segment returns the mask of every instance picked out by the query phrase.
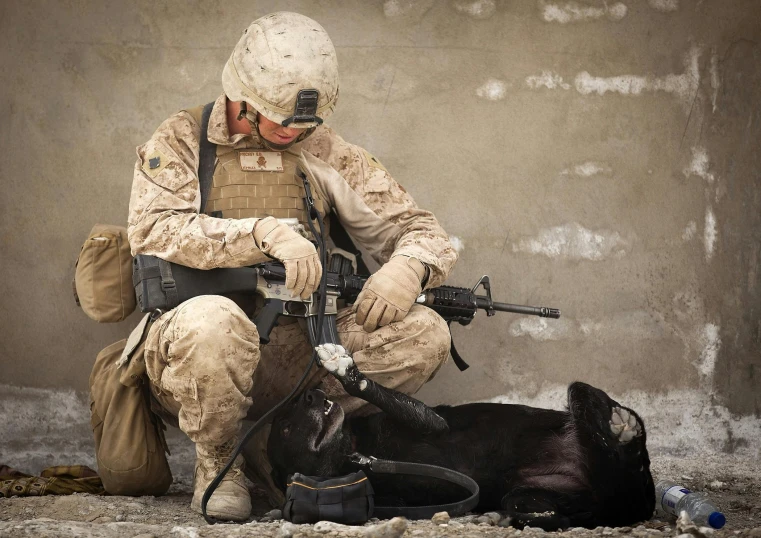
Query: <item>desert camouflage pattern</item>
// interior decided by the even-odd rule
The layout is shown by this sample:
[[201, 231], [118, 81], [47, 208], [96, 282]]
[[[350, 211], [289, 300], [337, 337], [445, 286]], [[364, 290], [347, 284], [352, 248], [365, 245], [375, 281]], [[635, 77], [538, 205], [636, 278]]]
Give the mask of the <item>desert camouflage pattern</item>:
[[[159, 318], [149, 329], [145, 346], [146, 367], [158, 413], [178, 425], [196, 443], [221, 444], [238, 434], [243, 420], [260, 417], [293, 388], [311, 357], [312, 349], [301, 324], [287, 317], [272, 331], [270, 344], [260, 347], [257, 328], [235, 301], [217, 296], [202, 296], [189, 300]], [[216, 218], [201, 213], [198, 170], [200, 125], [191, 113], [182, 110], [162, 123], [148, 142], [138, 148], [128, 219], [128, 235], [133, 254], [151, 254], [176, 263], [202, 269], [251, 265], [270, 260], [257, 246], [252, 232], [262, 213], [240, 214], [240, 218]], [[309, 138], [287, 149], [310, 180], [314, 192], [326, 211], [335, 211], [347, 232], [381, 264], [398, 255], [417, 258], [430, 269], [426, 287], [435, 287], [444, 282], [458, 256], [433, 214], [418, 207], [412, 198], [368, 151], [347, 142], [323, 124]], [[435, 374], [449, 355], [450, 336], [446, 323], [432, 310], [415, 304], [404, 319], [367, 334], [358, 324], [350, 307], [339, 311], [337, 322], [341, 344], [354, 355], [355, 363], [368, 377], [386, 386], [412, 395]], [[263, 150], [261, 143], [251, 135], [229, 134], [224, 93], [216, 100], [209, 120], [208, 139], [218, 145], [218, 156], [241, 150]], [[338, 401], [347, 412], [368, 412], [365, 402], [347, 396], [338, 382], [325, 377], [325, 371], [316, 367], [306, 386], [323, 385], [332, 400]], [[213, 182], [221, 189], [225, 180], [243, 172], [234, 168], [235, 159], [219, 159]], [[243, 193], [248, 200], [259, 200], [261, 193]], [[283, 193], [271, 192], [262, 195], [271, 199]], [[254, 459], [263, 468], [262, 457]]]
[[[181, 111], [162, 123], [149, 141], [138, 148], [128, 219], [128, 235], [133, 254], [151, 254], [173, 262], [201, 269], [252, 265], [268, 260], [255, 243], [251, 232], [258, 218], [220, 219], [200, 214], [200, 193], [197, 173], [199, 153], [200, 127], [189, 112]], [[395, 181], [381, 164], [364, 149], [346, 142], [328, 127], [322, 125], [309, 138], [288, 150], [299, 152], [300, 163], [329, 210], [336, 211], [345, 230], [382, 265], [394, 254], [417, 258], [429, 267], [430, 275], [425, 287], [434, 287], [443, 283], [458, 257], [444, 231], [432, 213], [418, 207], [410, 195]], [[261, 149], [250, 135], [237, 134], [230, 137], [226, 119], [226, 98], [223, 94], [216, 100], [210, 119], [208, 137], [215, 144], [236, 150]]]
[[[245, 30], [224, 68], [222, 76], [223, 90], [232, 101], [244, 101], [273, 122], [280, 123], [293, 115], [298, 92], [302, 89], [314, 89], [318, 91], [316, 116], [325, 120], [333, 111], [338, 97], [339, 82], [337, 58], [333, 44], [324, 28], [315, 21], [301, 14], [290, 12], [276, 12], [257, 19]], [[316, 122], [292, 123], [291, 127], [306, 128], [316, 126]]]
[[[271, 332], [271, 343], [260, 348], [257, 327], [232, 300], [218, 296], [202, 296], [191, 299], [160, 317], [150, 328], [145, 345], [145, 361], [153, 395], [162, 408], [178, 419], [180, 428], [195, 442], [209, 444], [222, 442], [238, 434], [243, 419], [256, 420], [293, 389], [311, 358], [312, 348], [299, 323], [290, 318]], [[429, 309], [416, 304], [403, 320], [368, 333], [357, 324], [351, 308], [341, 309], [337, 317], [339, 339], [364, 374], [383, 385], [411, 395], [432, 378], [448, 357], [450, 337], [446, 321]], [[370, 412], [367, 402], [347, 395], [338, 381], [326, 376], [325, 369], [314, 368], [304, 388], [322, 384], [330, 399], [340, 403], [347, 413]]]

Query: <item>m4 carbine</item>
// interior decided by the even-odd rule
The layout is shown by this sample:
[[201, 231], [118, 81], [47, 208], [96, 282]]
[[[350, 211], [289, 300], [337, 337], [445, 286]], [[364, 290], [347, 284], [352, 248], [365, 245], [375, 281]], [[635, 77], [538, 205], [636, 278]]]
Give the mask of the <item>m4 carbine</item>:
[[[285, 285], [285, 270], [283, 265], [274, 261], [250, 267], [203, 270], [191, 268], [165, 261], [153, 256], [139, 255], [133, 259], [133, 278], [138, 304], [142, 312], [162, 313], [193, 297], [204, 295], [227, 295], [257, 293], [264, 298], [264, 306], [254, 319], [262, 343], [268, 343], [270, 333], [280, 316], [302, 317], [306, 319], [310, 337], [315, 344], [326, 342], [339, 343], [335, 323], [339, 299], [350, 305], [354, 302], [370, 276], [354, 275], [350, 261], [338, 254], [333, 254], [326, 269], [326, 318], [328, 322], [323, 325], [322, 338], [318, 333], [317, 322], [319, 299], [318, 291], [306, 299], [292, 297]], [[442, 286], [422, 291], [416, 302], [434, 310], [449, 324], [456, 322], [466, 326], [472, 321], [479, 309], [485, 310], [488, 316], [493, 316], [498, 311], [552, 318], [560, 318], [560, 311], [554, 308], [526, 306], [492, 301], [489, 276], [482, 276], [473, 288]], [[452, 344], [452, 355], [460, 369], [467, 368]], [[478, 287], [483, 287], [485, 295], [477, 295]]]

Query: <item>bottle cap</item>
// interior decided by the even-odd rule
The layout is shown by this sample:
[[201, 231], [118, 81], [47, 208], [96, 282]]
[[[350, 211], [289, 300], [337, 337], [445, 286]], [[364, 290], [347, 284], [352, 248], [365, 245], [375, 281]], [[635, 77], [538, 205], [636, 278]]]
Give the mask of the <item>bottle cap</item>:
[[726, 523], [726, 519], [723, 513], [719, 512], [712, 512], [708, 518], [708, 524], [713, 528], [717, 529], [721, 529]]

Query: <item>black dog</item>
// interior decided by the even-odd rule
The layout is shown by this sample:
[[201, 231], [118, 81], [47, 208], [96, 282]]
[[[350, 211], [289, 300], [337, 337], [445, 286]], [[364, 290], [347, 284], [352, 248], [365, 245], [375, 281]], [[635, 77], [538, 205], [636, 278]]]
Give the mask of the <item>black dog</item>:
[[[384, 412], [345, 420], [343, 411], [318, 390], [307, 391], [278, 416], [272, 426], [268, 448], [275, 483], [284, 488], [287, 476], [295, 472], [315, 476], [341, 476], [357, 470], [346, 457], [353, 452], [382, 459], [432, 464], [453, 469], [474, 478], [481, 490], [478, 511], [498, 510], [513, 518], [513, 527], [531, 526], [551, 530], [569, 527], [624, 526], [651, 518], [655, 500], [644, 426], [636, 413], [612, 400], [605, 392], [577, 381], [568, 388], [568, 411], [556, 411], [517, 405], [482, 403], [431, 408], [410, 397], [371, 382], [359, 372], [343, 348], [329, 344], [318, 349], [322, 365], [341, 381], [347, 392], [373, 403]], [[378, 505], [432, 505], [463, 499], [458, 487], [432, 486], [429, 479], [383, 480], [383, 475], [371, 476]]]

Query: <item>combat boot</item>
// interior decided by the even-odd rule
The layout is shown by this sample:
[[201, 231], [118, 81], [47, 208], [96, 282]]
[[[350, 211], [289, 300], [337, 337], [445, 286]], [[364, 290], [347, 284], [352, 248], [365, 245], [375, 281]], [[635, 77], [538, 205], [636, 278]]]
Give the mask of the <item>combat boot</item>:
[[[207, 515], [221, 520], [244, 521], [250, 517], [251, 511], [251, 501], [249, 492], [245, 482], [243, 471], [243, 458], [239, 455], [235, 462], [213, 493], [207, 504]], [[194, 476], [194, 493], [190, 508], [199, 513], [202, 513], [201, 505], [204, 494], [208, 486], [226, 464], [232, 454], [238, 440], [234, 438], [221, 445], [212, 445], [204, 443], [196, 443], [196, 450], [197, 455]]]

